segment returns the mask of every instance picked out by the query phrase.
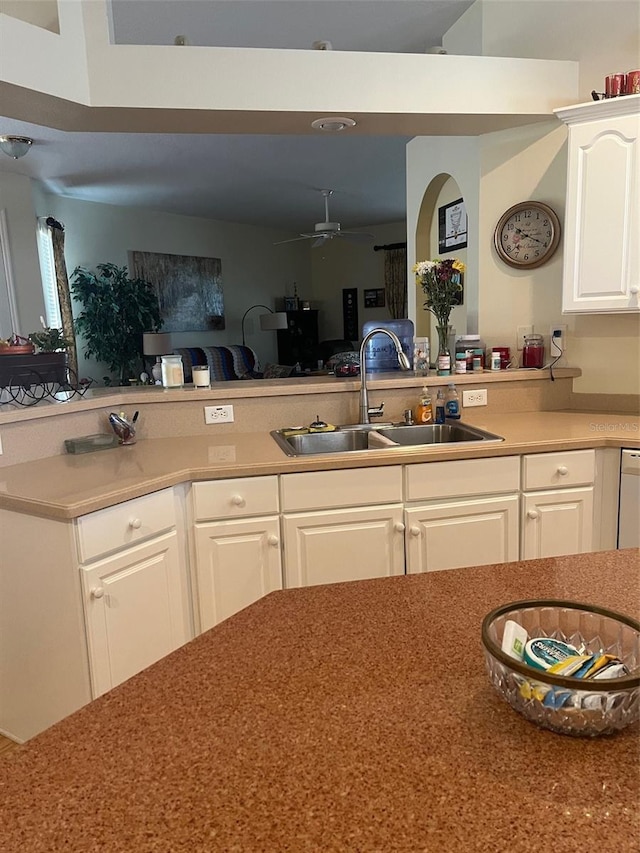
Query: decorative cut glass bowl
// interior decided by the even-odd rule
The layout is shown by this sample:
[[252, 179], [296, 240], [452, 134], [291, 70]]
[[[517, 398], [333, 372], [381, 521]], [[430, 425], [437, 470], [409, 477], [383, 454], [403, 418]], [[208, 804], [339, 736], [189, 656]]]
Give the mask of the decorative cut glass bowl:
[[[603, 608], [563, 600], [533, 600], [513, 602], [492, 610], [482, 621], [482, 635], [487, 671], [495, 689], [517, 711], [530, 721], [555, 732], [575, 736], [593, 736], [613, 733], [640, 719], [640, 622], [628, 617]], [[630, 674], [617, 678], [594, 680], [553, 675], [512, 658], [501, 649], [505, 623], [512, 620], [527, 630], [529, 638], [546, 637], [563, 641], [586, 653], [614, 655], [624, 663]], [[550, 689], [565, 702], [560, 708], [542, 700]]]

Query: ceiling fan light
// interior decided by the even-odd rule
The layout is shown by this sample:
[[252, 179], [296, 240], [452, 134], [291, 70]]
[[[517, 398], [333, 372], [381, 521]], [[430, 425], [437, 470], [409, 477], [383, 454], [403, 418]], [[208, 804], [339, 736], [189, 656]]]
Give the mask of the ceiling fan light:
[[347, 117], [341, 117], [333, 116], [331, 117], [325, 117], [314, 120], [311, 124], [312, 128], [326, 132], [339, 132], [347, 128], [351, 128], [356, 125], [356, 121]]
[[33, 142], [31, 138], [27, 137], [6, 135], [0, 136], [0, 149], [8, 156], [14, 159], [18, 159], [27, 154]]

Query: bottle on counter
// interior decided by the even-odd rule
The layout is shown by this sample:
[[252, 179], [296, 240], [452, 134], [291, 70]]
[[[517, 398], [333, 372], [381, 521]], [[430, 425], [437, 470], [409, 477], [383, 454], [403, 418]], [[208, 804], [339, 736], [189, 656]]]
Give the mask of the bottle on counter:
[[442, 389], [438, 389], [436, 397], [435, 412], [435, 424], [445, 424], [445, 400], [444, 393]]
[[416, 424], [428, 424], [433, 422], [432, 400], [431, 395], [427, 387], [424, 385], [418, 404], [415, 409], [414, 418]]
[[460, 408], [459, 397], [454, 383], [449, 383], [445, 399], [445, 414], [447, 418], [456, 419], [460, 419]]

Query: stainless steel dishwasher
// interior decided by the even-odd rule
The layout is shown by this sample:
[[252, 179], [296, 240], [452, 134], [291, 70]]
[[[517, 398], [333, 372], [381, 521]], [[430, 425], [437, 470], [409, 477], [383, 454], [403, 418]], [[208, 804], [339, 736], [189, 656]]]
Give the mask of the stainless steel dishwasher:
[[620, 493], [618, 531], [618, 548], [625, 548], [640, 547], [640, 451], [632, 450], [622, 450], [621, 459]]

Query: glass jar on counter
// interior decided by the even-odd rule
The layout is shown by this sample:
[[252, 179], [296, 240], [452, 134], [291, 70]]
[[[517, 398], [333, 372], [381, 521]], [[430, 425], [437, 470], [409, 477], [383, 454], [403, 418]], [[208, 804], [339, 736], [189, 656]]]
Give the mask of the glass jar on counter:
[[544, 366], [544, 343], [542, 335], [538, 334], [525, 335], [523, 348], [522, 363], [523, 368], [534, 368], [539, 369]]
[[479, 335], [461, 335], [456, 339], [455, 348], [455, 353], [456, 359], [459, 354], [464, 354], [466, 361], [466, 372], [472, 372], [474, 368], [473, 358], [481, 356], [481, 364], [480, 369], [483, 370], [485, 366], [485, 352], [486, 350], [485, 343]]
[[167, 388], [177, 388], [184, 386], [184, 374], [182, 356], [178, 355], [163, 355], [161, 359], [162, 381], [162, 385]]

